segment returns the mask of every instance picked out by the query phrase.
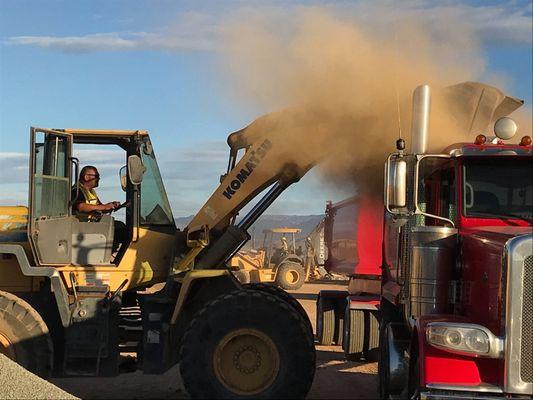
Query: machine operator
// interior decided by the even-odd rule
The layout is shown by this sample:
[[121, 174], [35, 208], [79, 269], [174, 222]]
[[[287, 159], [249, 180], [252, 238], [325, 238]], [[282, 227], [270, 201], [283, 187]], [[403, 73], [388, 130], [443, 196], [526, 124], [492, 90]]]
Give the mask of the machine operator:
[[[88, 165], [81, 169], [77, 186], [73, 187], [71, 192], [72, 206], [72, 212], [79, 219], [83, 221], [90, 221], [95, 220], [98, 213], [105, 213], [115, 211], [120, 207], [121, 203], [117, 201], [114, 201], [103, 204], [98, 197], [94, 189], [99, 186], [100, 175], [96, 167]], [[120, 221], [114, 221], [115, 228], [114, 231], [113, 252], [118, 251], [120, 244], [125, 242], [127, 238], [127, 229], [125, 224]]]

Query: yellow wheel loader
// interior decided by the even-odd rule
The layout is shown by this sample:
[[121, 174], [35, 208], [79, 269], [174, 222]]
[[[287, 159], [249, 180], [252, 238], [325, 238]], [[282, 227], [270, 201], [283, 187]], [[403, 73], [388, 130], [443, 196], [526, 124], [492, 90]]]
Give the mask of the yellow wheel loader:
[[[309, 170], [314, 160], [296, 157], [274, 137], [268, 137], [268, 129], [247, 128], [229, 135], [230, 157], [228, 169], [219, 186], [183, 232], [176, 228], [149, 135], [146, 131], [48, 129], [32, 127], [30, 132], [29, 207], [0, 207], [0, 352], [40, 376], [113, 376], [121, 373], [121, 352], [136, 354], [136, 366], [146, 374], [162, 374], [178, 362], [184, 384], [192, 398], [304, 398], [311, 385], [315, 369], [314, 341], [310, 323], [301, 306], [285, 292], [260, 285], [242, 285], [230, 272], [228, 261], [250, 237], [246, 230], [286, 188]], [[79, 161], [73, 156], [73, 145], [82, 150], [84, 146], [119, 149], [125, 166], [118, 171], [126, 200], [123, 205], [127, 237], [115, 252], [114, 214], [100, 214], [82, 220], [72, 213], [72, 188], [78, 187]], [[260, 193], [264, 194], [249, 213], [235, 225], [237, 213]]]
[[[264, 237], [263, 242], [261, 247], [257, 249], [241, 250], [230, 260], [230, 265], [236, 269], [233, 273], [242, 283], [257, 282], [272, 282], [284, 289], [289, 290], [295, 290], [300, 288], [308, 280], [310, 267], [302, 253], [298, 254], [296, 247], [296, 239], [295, 235], [301, 232], [299, 228], [278, 227], [280, 228], [267, 229], [263, 230]], [[286, 240], [288, 236], [290, 240]]]

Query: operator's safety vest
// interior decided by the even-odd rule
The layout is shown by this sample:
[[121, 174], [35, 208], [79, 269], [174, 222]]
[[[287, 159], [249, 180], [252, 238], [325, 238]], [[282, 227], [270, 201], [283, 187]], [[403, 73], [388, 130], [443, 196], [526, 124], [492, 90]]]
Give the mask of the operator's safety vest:
[[[101, 203], [96, 193], [93, 189], [89, 189], [85, 188], [82, 184], [78, 182], [77, 187], [79, 191], [83, 196], [86, 204], [95, 205], [97, 205], [102, 204]], [[75, 214], [79, 217], [83, 217], [84, 220], [85, 218], [92, 221], [93, 217], [89, 214], [88, 214], [76, 211]]]

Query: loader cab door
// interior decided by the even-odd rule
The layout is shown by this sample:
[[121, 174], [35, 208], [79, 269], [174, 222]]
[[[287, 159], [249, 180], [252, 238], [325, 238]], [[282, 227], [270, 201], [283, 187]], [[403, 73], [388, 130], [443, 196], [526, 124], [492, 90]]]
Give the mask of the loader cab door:
[[72, 161], [72, 135], [57, 131], [31, 127], [31, 133], [30, 186], [28, 235], [38, 262], [42, 265], [64, 265], [70, 263], [71, 255], [71, 224], [69, 219], [70, 213], [70, 193], [72, 181], [71, 165]]

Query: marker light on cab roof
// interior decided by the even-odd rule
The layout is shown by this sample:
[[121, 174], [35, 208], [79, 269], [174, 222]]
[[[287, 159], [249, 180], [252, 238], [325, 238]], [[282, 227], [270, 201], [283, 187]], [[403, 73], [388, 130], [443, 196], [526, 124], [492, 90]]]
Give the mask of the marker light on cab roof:
[[506, 140], [511, 139], [516, 133], [518, 129], [516, 122], [512, 119], [508, 117], [503, 117], [498, 119], [495, 123], [494, 128], [494, 132], [499, 139]]
[[478, 145], [482, 145], [485, 144], [487, 139], [485, 135], [481, 134], [480, 134], [476, 136], [474, 144]]
[[526, 135], [527, 136], [523, 136], [519, 144], [521, 146], [531, 146], [532, 142], [532, 138], [531, 137]]

